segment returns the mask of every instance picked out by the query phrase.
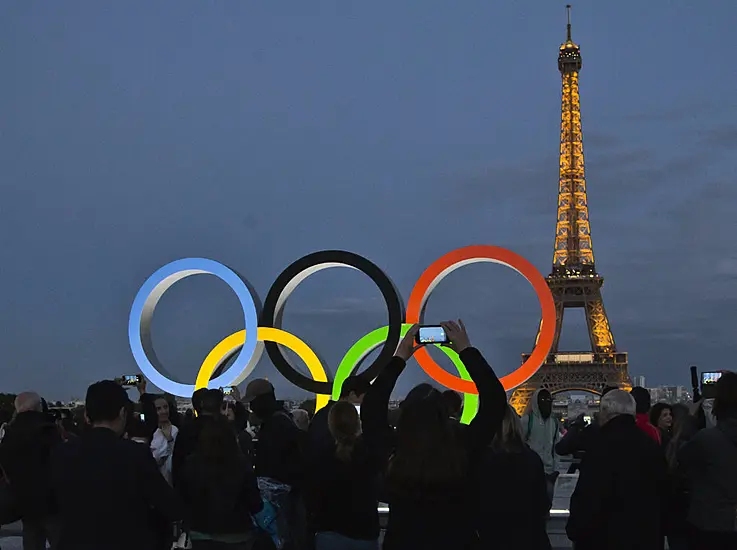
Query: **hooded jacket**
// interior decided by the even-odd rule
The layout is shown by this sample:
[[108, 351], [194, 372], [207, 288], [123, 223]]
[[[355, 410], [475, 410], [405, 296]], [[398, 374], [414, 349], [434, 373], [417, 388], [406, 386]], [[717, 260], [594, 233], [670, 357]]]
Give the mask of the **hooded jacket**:
[[688, 522], [703, 531], [736, 532], [737, 495], [737, 418], [718, 419], [716, 427], [701, 430], [693, 438], [680, 449], [677, 456], [679, 467], [689, 483], [691, 497], [688, 514]]
[[529, 447], [539, 455], [542, 460], [546, 474], [551, 474], [557, 471], [558, 462], [554, 447], [560, 437], [560, 433], [558, 421], [552, 415], [547, 419], [543, 419], [539, 408], [538, 397], [540, 390], [537, 390], [532, 396], [528, 410], [522, 417], [521, 422], [525, 442], [529, 445]]

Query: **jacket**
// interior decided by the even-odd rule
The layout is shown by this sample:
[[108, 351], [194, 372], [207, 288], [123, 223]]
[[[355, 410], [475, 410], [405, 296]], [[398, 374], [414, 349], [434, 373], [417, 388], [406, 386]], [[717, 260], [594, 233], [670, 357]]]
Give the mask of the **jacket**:
[[530, 399], [530, 406], [528, 410], [521, 419], [522, 428], [525, 441], [533, 451], [535, 451], [542, 460], [546, 474], [551, 474], [557, 471], [558, 461], [555, 450], [555, 446], [560, 437], [560, 429], [558, 421], [551, 415], [548, 419], [543, 419], [539, 409], [538, 398], [540, 390], [537, 390]]
[[546, 529], [550, 502], [548, 498], [545, 473], [541, 458], [533, 451], [525, 446], [515, 452], [492, 448], [487, 448], [472, 477], [474, 492], [474, 512], [477, 528], [481, 541], [481, 548], [499, 550], [550, 550], [551, 546]]
[[188, 457], [194, 453], [202, 429], [207, 423], [218, 419], [204, 414], [195, 418], [190, 422], [183, 425], [178, 431], [172, 453], [171, 466], [171, 473], [173, 485], [176, 488], [179, 482], [184, 466]]
[[43, 412], [29, 411], [17, 415], [13, 422], [8, 426], [0, 448], [0, 462], [10, 482], [10, 486], [23, 519], [39, 519], [56, 513], [56, 507], [52, 497], [51, 484], [51, 455], [54, 448], [63, 442], [56, 426]]
[[717, 420], [717, 426], [699, 431], [693, 438], [680, 449], [677, 456], [679, 469], [686, 478], [690, 489], [690, 501], [687, 518], [692, 525], [704, 531], [733, 532], [737, 531], [737, 418]]
[[263, 419], [258, 434], [258, 441], [255, 456], [255, 468], [256, 476], [260, 478], [269, 478], [287, 485], [293, 488], [297, 488], [301, 485], [303, 474], [303, 450], [306, 433], [298, 428], [289, 414], [279, 405], [267, 418]]
[[334, 532], [353, 539], [364, 540], [376, 540], [380, 531], [378, 511], [378, 476], [384, 465], [384, 457], [375, 455], [360, 438], [354, 447], [350, 461], [342, 461], [335, 456], [335, 442], [328, 448], [322, 446], [322, 456], [314, 456], [308, 468], [305, 483], [305, 497], [311, 528], [316, 532]]
[[570, 515], [566, 529], [567, 535], [574, 543], [576, 550], [658, 550], [662, 548], [663, 536], [662, 523], [669, 494], [669, 487], [665, 457], [658, 444], [640, 430], [631, 415], [621, 415], [613, 418], [602, 426], [583, 460], [580, 476], [570, 502]]
[[214, 465], [203, 459], [197, 452], [187, 457], [177, 490], [187, 508], [189, 527], [194, 531], [214, 535], [244, 533], [256, 529], [248, 518], [262, 509], [263, 504], [252, 465], [247, 457], [239, 456], [228, 464], [219, 463]]
[[310, 423], [307, 433], [305, 453], [308, 463], [312, 463], [316, 460], [321, 460], [326, 453], [330, 453], [334, 451], [335, 443], [328, 426], [328, 419], [329, 413], [335, 402], [330, 400], [325, 407], [316, 412]]
[[94, 428], [82, 436], [55, 448], [52, 458], [52, 486], [60, 508], [61, 528], [58, 550], [128, 550], [132, 548], [139, 550], [155, 550], [160, 542], [156, 521], [171, 522], [183, 519], [181, 508], [172, 489], [161, 475], [148, 446], [118, 437], [113, 431], [105, 428]]
[[640, 413], [636, 415], [636, 426], [640, 429], [655, 441], [659, 444], [661, 444], [661, 435], [659, 430], [655, 426], [650, 423], [649, 416], [647, 413]]

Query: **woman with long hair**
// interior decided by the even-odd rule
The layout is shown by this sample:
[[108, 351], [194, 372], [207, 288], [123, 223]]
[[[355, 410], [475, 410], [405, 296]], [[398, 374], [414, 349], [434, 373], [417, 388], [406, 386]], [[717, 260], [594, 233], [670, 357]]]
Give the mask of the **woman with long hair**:
[[483, 548], [503, 550], [521, 549], [530, 550], [550, 550], [551, 546], [546, 530], [546, 526], [550, 504], [544, 467], [541, 458], [524, 443], [524, 431], [519, 417], [513, 408], [507, 405], [502, 423], [491, 444], [485, 451], [483, 459], [477, 463], [474, 473], [476, 524]]
[[259, 512], [263, 506], [254, 471], [249, 461], [241, 453], [231, 425], [224, 416], [215, 416], [204, 425], [199, 436], [195, 452], [186, 459], [180, 485], [179, 481], [177, 488], [187, 508], [191, 538], [195, 550], [248, 550], [260, 548], [272, 548], [271, 539], [261, 533], [251, 520], [251, 516]]
[[659, 402], [652, 407], [649, 414], [650, 416], [650, 423], [657, 428], [660, 433], [661, 441], [661, 445], [663, 449], [667, 449], [671, 439], [673, 431], [673, 410], [671, 405], [663, 402]]
[[395, 385], [407, 362], [416, 349], [414, 341], [420, 327], [415, 326], [410, 329], [398, 347], [394, 357], [379, 375], [366, 395], [362, 407], [363, 437], [367, 446], [375, 455], [388, 457], [385, 481], [385, 491], [390, 510], [384, 545], [385, 550], [416, 548], [427, 550], [452, 548], [460, 550], [475, 548], [478, 543], [472, 507], [471, 466], [478, 460], [500, 426], [506, 405], [506, 396], [502, 385], [478, 350], [472, 348], [463, 323], [442, 323], [452, 349], [459, 354], [478, 390], [480, 401], [478, 413], [470, 425], [465, 426], [451, 420], [440, 391], [427, 384], [421, 384], [413, 389], [404, 401], [395, 433], [388, 424], [388, 403]]
[[172, 485], [171, 466], [171, 459], [177, 435], [179, 430], [171, 421], [169, 401], [163, 396], [155, 398], [154, 404], [156, 412], [157, 424], [157, 428], [153, 435], [151, 442], [151, 449], [160, 471], [169, 484]]
[[315, 533], [315, 550], [377, 550], [379, 533], [377, 477], [383, 465], [381, 457], [371, 453], [364, 443], [361, 434], [361, 422], [355, 405], [346, 401], [337, 401], [332, 405], [328, 415], [328, 426], [335, 445], [322, 451], [311, 463], [306, 476], [306, 501], [310, 516], [310, 527]]

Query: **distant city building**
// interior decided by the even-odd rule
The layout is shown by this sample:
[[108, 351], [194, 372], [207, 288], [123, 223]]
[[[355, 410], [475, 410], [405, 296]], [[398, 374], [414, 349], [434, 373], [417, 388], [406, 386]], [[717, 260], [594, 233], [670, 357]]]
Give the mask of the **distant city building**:
[[639, 387], [646, 387], [646, 383], [645, 378], [644, 376], [636, 376], [633, 378], [633, 382], [634, 386]]
[[690, 403], [692, 400], [692, 395], [684, 386], [660, 386], [653, 388], [648, 388], [653, 403], [661, 402], [670, 403]]

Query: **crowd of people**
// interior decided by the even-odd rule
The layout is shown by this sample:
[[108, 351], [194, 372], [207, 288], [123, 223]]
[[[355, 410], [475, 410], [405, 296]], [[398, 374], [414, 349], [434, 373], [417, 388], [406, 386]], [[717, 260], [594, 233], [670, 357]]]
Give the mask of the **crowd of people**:
[[[567, 532], [577, 550], [662, 550], [667, 539], [670, 549], [737, 549], [737, 374], [725, 373], [718, 382], [714, 403], [697, 402], [692, 408], [651, 403], [647, 390], [605, 389], [595, 421], [588, 425], [579, 417], [562, 433], [552, 410], [552, 395], [545, 389], [535, 394], [522, 418], [508, 405], [504, 388], [479, 351], [472, 347], [463, 323], [449, 322], [442, 325], [479, 391], [479, 409], [469, 426], [459, 422], [463, 404], [459, 395], [422, 383], [411, 390], [395, 413], [388, 408], [393, 389], [417, 347], [413, 326], [373, 383], [357, 376], [345, 380], [340, 399], [317, 411], [287, 411], [266, 379], [251, 380], [242, 396], [213, 389], [198, 390], [192, 397], [193, 411], [180, 415], [173, 397], [148, 393], [142, 384], [136, 404], [117, 380], [92, 383], [86, 394], [83, 424], [66, 426], [50, 417], [44, 401], [34, 392], [23, 393], [15, 399], [15, 414], [0, 443], [0, 523], [22, 520], [24, 549], [85, 550], [118, 549], [168, 550], [174, 547], [217, 550], [318, 550], [495, 549], [550, 550], [547, 528], [561, 454], [581, 458], [579, 478], [571, 500]], [[380, 528], [379, 503], [389, 508], [385, 527]]]

